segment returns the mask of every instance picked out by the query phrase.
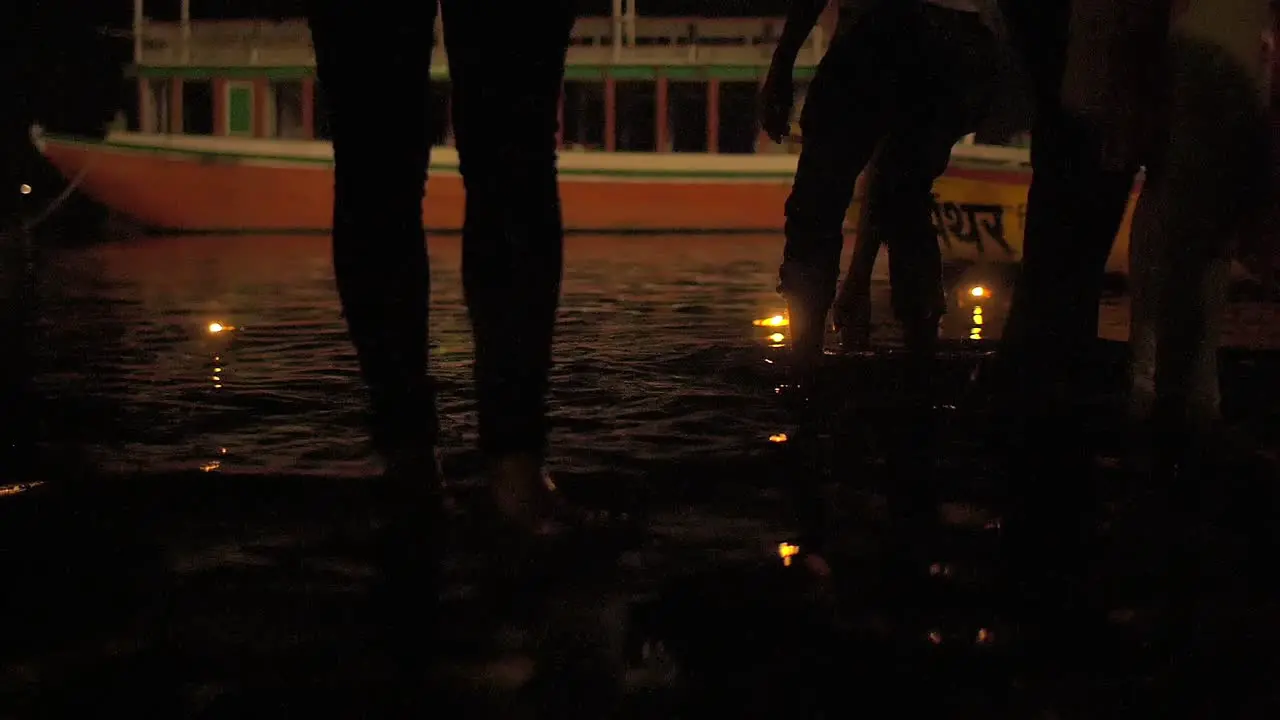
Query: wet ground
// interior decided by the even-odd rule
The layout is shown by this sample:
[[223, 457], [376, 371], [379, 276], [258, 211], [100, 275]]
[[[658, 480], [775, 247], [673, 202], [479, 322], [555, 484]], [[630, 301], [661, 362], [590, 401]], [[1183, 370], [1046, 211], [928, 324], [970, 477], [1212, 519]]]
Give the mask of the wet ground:
[[[939, 399], [948, 452], [934, 502], [938, 517], [912, 543], [937, 580], [907, 595], [887, 590], [884, 429], [894, 414], [900, 365], [890, 351], [834, 360], [818, 423], [780, 393], [773, 335], [787, 328], [752, 324], [781, 310], [772, 288], [778, 238], [574, 238], [570, 241], [555, 385], [557, 477], [573, 497], [641, 515], [648, 530], [627, 552], [561, 559], [575, 571], [544, 582], [511, 584], [497, 569], [511, 564], [465, 516], [451, 521], [448, 608], [455, 648], [435, 669], [415, 669], [386, 647], [387, 619], [369, 594], [376, 579], [369, 520], [388, 510], [369, 489], [376, 467], [363, 443], [359, 389], [332, 291], [327, 244], [318, 237], [149, 238], [49, 256], [42, 268], [41, 429], [46, 440], [44, 485], [0, 495], [0, 546], [9, 606], [0, 629], [0, 718], [74, 717], [120, 710], [159, 717], [323, 716], [417, 717], [443, 708], [466, 717], [534, 717], [533, 709], [586, 717], [681, 717], [721, 712], [741, 717], [896, 716], [916, 710], [944, 717], [1118, 717], [1123, 716], [1272, 717], [1276, 616], [1270, 581], [1273, 451], [1280, 446], [1274, 394], [1280, 336], [1275, 306], [1240, 300], [1233, 305], [1224, 365], [1225, 407], [1241, 447], [1219, 479], [1231, 500], [1166, 532], [1150, 528], [1169, 519], [1139, 500], [1148, 489], [1121, 468], [1122, 448], [1103, 408], [1093, 438], [1103, 500], [1094, 522], [1102, 548], [1093, 590], [1136, 586], [1076, 662], [1058, 662], [1039, 629], [1015, 624], [998, 562], [1005, 550], [981, 403], [962, 382], [998, 335], [1008, 288], [995, 278], [959, 278]], [[476, 489], [467, 372], [469, 346], [457, 279], [457, 238], [433, 238], [436, 290], [433, 328], [448, 442], [446, 468], [464, 510]], [[840, 590], [834, 607], [777, 554], [795, 528], [786, 489], [816, 474], [838, 512]], [[1149, 610], [1158, 597], [1190, 586], [1202, 589], [1177, 622]], [[1213, 572], [1179, 580], [1170, 537], [1191, 545]], [[1104, 336], [1125, 337], [1125, 300], [1118, 294], [1103, 309]], [[1105, 347], [1099, 362], [1100, 387], [1122, 378], [1123, 347]], [[1196, 647], [1195, 662], [1174, 662], [1165, 644]], [[875, 339], [887, 349], [894, 334], [882, 311]], [[977, 312], [968, 289], [978, 282], [991, 291]]]

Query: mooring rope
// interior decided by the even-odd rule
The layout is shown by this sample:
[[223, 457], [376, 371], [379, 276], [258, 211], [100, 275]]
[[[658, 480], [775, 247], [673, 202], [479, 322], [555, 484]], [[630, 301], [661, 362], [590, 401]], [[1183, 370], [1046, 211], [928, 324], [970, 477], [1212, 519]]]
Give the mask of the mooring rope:
[[46, 220], [65, 203], [81, 184], [96, 163], [97, 155], [91, 157], [61, 193], [48, 203], [41, 212], [24, 222], [21, 227], [24, 232], [29, 232]]

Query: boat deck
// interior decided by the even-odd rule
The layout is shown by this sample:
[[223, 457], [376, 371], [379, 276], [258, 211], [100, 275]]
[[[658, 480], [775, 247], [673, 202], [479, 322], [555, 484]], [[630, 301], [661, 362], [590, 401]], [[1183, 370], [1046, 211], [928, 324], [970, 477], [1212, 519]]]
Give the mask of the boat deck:
[[[583, 17], [576, 23], [567, 59], [568, 66], [660, 66], [677, 68], [707, 66], [767, 66], [784, 20], [780, 18], [705, 19], [636, 17], [633, 27], [614, 23], [611, 18]], [[306, 67], [315, 65], [306, 20], [293, 19], [281, 21], [240, 20], [194, 21], [186, 32], [180, 23], [145, 22], [140, 31], [137, 65], [149, 67], [197, 66], [202, 67]], [[824, 29], [815, 28], [796, 62], [801, 67], [816, 65], [825, 45]], [[437, 72], [444, 72], [446, 57], [442, 43], [437, 41], [432, 63]]]

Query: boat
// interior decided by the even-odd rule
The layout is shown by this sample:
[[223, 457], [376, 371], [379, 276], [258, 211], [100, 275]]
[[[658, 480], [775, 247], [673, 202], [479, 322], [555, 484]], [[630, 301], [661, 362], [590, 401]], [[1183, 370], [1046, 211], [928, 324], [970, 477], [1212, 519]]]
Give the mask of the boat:
[[[191, 20], [189, 0], [184, 0], [179, 22], [152, 22], [135, 0], [133, 77], [137, 100], [124, 110], [122, 126], [99, 139], [42, 133], [36, 140], [47, 159], [91, 198], [151, 229], [168, 232], [242, 232], [327, 231], [331, 226], [333, 171], [332, 156], [306, 21]], [[565, 228], [581, 232], [778, 232], [783, 226], [783, 207], [796, 166], [797, 141], [775, 146], [755, 129], [754, 100], [784, 19], [636, 17], [633, 4], [616, 0], [612, 17], [582, 17], [575, 26], [562, 96], [559, 164]], [[1018, 262], [1030, 169], [1027, 148], [975, 144], [972, 137], [956, 145], [950, 167], [935, 187], [934, 219], [945, 258], [962, 261]], [[456, 231], [462, 225], [463, 191], [449, 123], [448, 92], [436, 93], [439, 129], [424, 209], [427, 228]], [[809, 37], [796, 67], [801, 92], [823, 52], [835, 20], [830, 12]], [[442, 42], [436, 42], [432, 80], [445, 86], [449, 77]], [[1109, 269], [1124, 272], [1128, 245], [1121, 240], [1111, 255]]]

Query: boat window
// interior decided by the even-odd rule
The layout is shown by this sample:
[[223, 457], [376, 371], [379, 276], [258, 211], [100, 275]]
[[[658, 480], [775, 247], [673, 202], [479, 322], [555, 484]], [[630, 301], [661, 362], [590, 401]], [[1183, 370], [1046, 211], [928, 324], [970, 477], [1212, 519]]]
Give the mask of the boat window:
[[616, 125], [617, 150], [627, 152], [653, 152], [656, 148], [656, 86], [653, 80], [616, 82], [616, 93], [617, 111], [615, 115]]
[[171, 80], [167, 78], [151, 78], [146, 81], [148, 109], [148, 116], [143, 129], [147, 132], [162, 133], [172, 132], [170, 109], [171, 91]]
[[318, 79], [314, 84], [313, 101], [314, 133], [315, 139], [330, 140], [331, 134], [326, 97], [321, 84]]
[[431, 89], [429, 113], [429, 126], [432, 137], [432, 146], [449, 146], [453, 144], [452, 135], [451, 102], [450, 103], [451, 83], [447, 80], [432, 79], [431, 84]]
[[670, 82], [668, 88], [668, 119], [671, 150], [677, 152], [705, 152], [707, 148], [707, 85], [702, 82]]
[[719, 114], [719, 152], [739, 154], [754, 153], [760, 136], [757, 119], [758, 82], [754, 81], [728, 81], [720, 83]]
[[269, 135], [287, 139], [301, 139], [305, 137], [305, 131], [303, 115], [303, 91], [301, 79], [271, 80], [268, 101], [270, 106], [268, 115], [272, 126], [269, 130]]
[[141, 94], [143, 90], [140, 83], [135, 81], [129, 81], [124, 83], [122, 90], [123, 99], [122, 108], [125, 120], [125, 129], [134, 132], [145, 132], [142, 122]]
[[214, 130], [213, 103], [212, 85], [210, 81], [204, 80], [187, 79], [182, 81], [182, 130], [185, 134], [196, 135], [212, 135]]
[[567, 81], [564, 86], [563, 130], [563, 147], [573, 149], [604, 149], [604, 90], [602, 81]]

